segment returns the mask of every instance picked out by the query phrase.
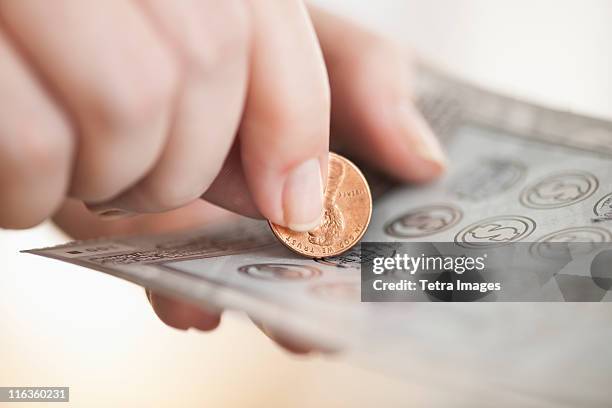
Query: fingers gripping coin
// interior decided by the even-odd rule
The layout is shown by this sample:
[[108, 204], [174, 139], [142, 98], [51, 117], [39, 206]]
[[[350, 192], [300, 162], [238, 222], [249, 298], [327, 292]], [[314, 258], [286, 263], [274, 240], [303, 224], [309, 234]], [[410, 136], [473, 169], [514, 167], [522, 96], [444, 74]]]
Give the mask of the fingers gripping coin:
[[324, 212], [321, 223], [315, 228], [307, 232], [297, 232], [270, 222], [270, 227], [277, 238], [285, 245], [299, 254], [315, 258], [337, 255], [349, 249], [359, 241], [365, 232], [370, 220], [372, 208], [372, 199], [368, 185], [363, 175], [355, 165], [343, 157], [330, 152], [328, 175], [324, 199]]

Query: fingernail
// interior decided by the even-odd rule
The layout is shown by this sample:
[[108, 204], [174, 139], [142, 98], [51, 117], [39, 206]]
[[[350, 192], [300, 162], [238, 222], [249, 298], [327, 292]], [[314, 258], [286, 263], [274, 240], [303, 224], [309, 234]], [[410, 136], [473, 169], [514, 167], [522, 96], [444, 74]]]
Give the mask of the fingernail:
[[283, 194], [283, 204], [284, 220], [287, 227], [294, 231], [303, 232], [311, 230], [317, 227], [321, 221], [323, 209], [323, 190], [320, 164], [318, 160], [314, 158], [299, 165], [290, 172], [285, 182]]
[[136, 215], [133, 213], [122, 209], [105, 206], [107, 205], [97, 204], [93, 205], [87, 204], [86, 206], [90, 211], [103, 218], [111, 220], [112, 219], [120, 219], [130, 217]]
[[438, 139], [434, 134], [430, 127], [422, 116], [411, 103], [400, 105], [400, 122], [406, 129], [407, 134], [413, 135], [410, 141], [411, 147], [423, 160], [434, 163], [443, 168], [446, 167], [447, 161], [446, 155], [440, 144]]

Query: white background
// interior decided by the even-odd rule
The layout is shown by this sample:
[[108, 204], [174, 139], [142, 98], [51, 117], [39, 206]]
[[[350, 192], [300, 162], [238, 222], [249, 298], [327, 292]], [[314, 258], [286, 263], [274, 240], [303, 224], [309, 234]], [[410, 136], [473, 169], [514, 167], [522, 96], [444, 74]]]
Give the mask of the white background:
[[[99, 273], [28, 255], [18, 254], [18, 250], [64, 242], [67, 238], [46, 224], [28, 231], [0, 231], [0, 385], [72, 386], [71, 398], [76, 406], [172, 406], [171, 401], [180, 400], [182, 405], [215, 406], [310, 406], [324, 402], [349, 406], [439, 403], [446, 398], [434, 384], [423, 386], [390, 378], [347, 365], [339, 358], [298, 358], [281, 351], [249, 324], [236, 316], [229, 315], [215, 333], [180, 332], [165, 327], [152, 313], [141, 288]], [[331, 0], [317, 2], [385, 33], [461, 76], [492, 88], [555, 106], [612, 118], [612, 3], [608, 0], [408, 0]], [[476, 396], [469, 396], [476, 406], [487, 405]]]

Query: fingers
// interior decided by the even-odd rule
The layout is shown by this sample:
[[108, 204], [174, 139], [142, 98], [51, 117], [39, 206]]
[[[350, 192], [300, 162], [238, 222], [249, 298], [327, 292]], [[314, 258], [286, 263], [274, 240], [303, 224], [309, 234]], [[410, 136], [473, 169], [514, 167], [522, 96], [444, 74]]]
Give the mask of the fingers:
[[107, 236], [121, 236], [147, 234], [165, 233], [188, 229], [193, 229], [200, 226], [216, 222], [229, 222], [236, 216], [202, 200], [197, 200], [182, 208], [158, 214], [148, 214], [125, 218], [105, 219], [97, 216], [88, 210], [83, 203], [74, 199], [67, 199], [53, 217], [54, 222], [71, 237], [78, 240], [91, 239]]
[[396, 177], [403, 181], [422, 182], [430, 180], [441, 174], [446, 165], [445, 155], [433, 133], [413, 104], [410, 91], [410, 71], [406, 56], [393, 44], [349, 22], [313, 7], [310, 11], [325, 58], [329, 74], [332, 94], [332, 130], [335, 142], [337, 136], [344, 149]]
[[[411, 100], [408, 63], [404, 55], [395, 47], [384, 40], [347, 22], [317, 10], [311, 10], [325, 50], [332, 89], [333, 106], [332, 113], [332, 126], [338, 135], [343, 136], [345, 146], [354, 153], [398, 178], [407, 181], [426, 181], [436, 177], [445, 169], [446, 161], [444, 153], [435, 137], [419, 113], [415, 110]], [[257, 216], [251, 197], [244, 191], [245, 176], [239, 163], [235, 161], [234, 153], [230, 153], [223, 170], [204, 196], [207, 200], [248, 216]]]
[[226, 209], [245, 216], [253, 218], [261, 218], [262, 216], [254, 202], [248, 189], [240, 155], [239, 147], [236, 143], [230, 151], [221, 171], [216, 178], [210, 187], [202, 197], [209, 202], [220, 206]]
[[27, 228], [39, 223], [53, 213], [60, 204], [68, 186], [71, 156], [73, 149], [72, 131], [63, 113], [44, 91], [2, 31], [0, 33], [0, 113], [0, 228]]
[[275, 342], [280, 346], [286, 350], [294, 354], [304, 355], [309, 354], [317, 350], [317, 348], [304, 342], [300, 342], [290, 338], [270, 328], [263, 323], [255, 320], [251, 318], [251, 320], [261, 331], [264, 334], [271, 340]]
[[196, 199], [206, 191], [219, 172], [236, 135], [245, 98], [248, 74], [249, 29], [247, 9], [242, 1], [229, 0], [221, 2], [193, 0], [174, 2], [163, 0], [142, 0], [142, 5], [161, 34], [169, 43], [181, 65], [181, 87], [176, 103], [174, 120], [169, 139], [160, 158], [151, 172], [133, 188], [108, 204], [125, 210], [143, 212], [158, 212], [180, 207]]
[[255, 203], [262, 214], [271, 221], [299, 231], [307, 230], [318, 224], [322, 213], [322, 192], [327, 173], [327, 163], [330, 99], [326, 71], [319, 47], [309, 19], [301, 1], [288, 0], [280, 2], [251, 2], [253, 34], [250, 80], [245, 110], [240, 130], [241, 155], [246, 179]]
[[[262, 218], [261, 214], [257, 208], [248, 189], [241, 161], [238, 145], [234, 144], [229, 153], [220, 171], [206, 192], [201, 196], [206, 202], [214, 204], [225, 209], [241, 215], [253, 218]], [[98, 215], [101, 215], [106, 220], [128, 217], [137, 214], [117, 208], [121, 206], [121, 202], [113, 201], [111, 203], [107, 203], [96, 205], [88, 205], [89, 210]], [[197, 207], [195, 204], [202, 200], [196, 200], [187, 205], [188, 208]], [[177, 225], [184, 225], [189, 219], [180, 218]], [[180, 212], [184, 208], [180, 208], [170, 213]], [[168, 214], [165, 212], [159, 216]]]
[[[157, 316], [168, 326], [181, 330], [186, 330], [192, 327], [204, 331], [210, 331], [215, 329], [220, 325], [221, 316], [219, 312], [204, 309], [197, 306], [146, 290], [147, 297]], [[263, 324], [258, 322], [254, 322], [264, 334], [274, 341], [283, 348], [295, 354], [309, 354], [317, 349], [304, 343], [289, 339], [285, 336], [270, 330]]]
[[[30, 226], [54, 211], [67, 189], [76, 198], [139, 212], [155, 212], [183, 206], [202, 194], [208, 200], [247, 215], [264, 217], [295, 230], [308, 230], [321, 219], [323, 186], [326, 179], [330, 110], [330, 83], [333, 96], [332, 127], [356, 154], [373, 161], [403, 180], [426, 181], [444, 170], [444, 156], [435, 138], [410, 101], [406, 63], [394, 47], [350, 24], [313, 9], [314, 19], [329, 71], [329, 79], [312, 25], [301, 1], [263, 2], [185, 0], [176, 4], [160, 0], [85, 3], [78, 0], [39, 1], [23, 0], [18, 2], [0, 1], [0, 21], [8, 39], [0, 43], [0, 85], [5, 95], [15, 95], [0, 115], [0, 185], [5, 196], [0, 214], [0, 226]], [[23, 120], [29, 109], [35, 113], [36, 121]], [[239, 141], [234, 143], [235, 131], [239, 130]]]
[[[192, 327], [204, 331], [210, 331], [215, 329], [219, 326], [221, 317], [219, 312], [204, 309], [197, 306], [146, 290], [147, 297], [157, 316], [168, 326], [181, 330], [186, 330]], [[287, 337], [269, 329], [262, 323], [253, 321], [263, 333], [282, 347], [295, 354], [308, 354], [316, 350], [315, 348], [304, 343], [289, 339]]]
[[7, 29], [70, 113], [78, 125], [79, 147], [74, 167], [71, 194], [86, 201], [103, 201], [115, 196], [141, 178], [152, 166], [161, 152], [169, 124], [170, 110], [175, 90], [176, 70], [171, 57], [142, 13], [132, 2], [85, 2], [78, 0], [61, 0], [50, 2], [31, 0], [0, 2], [0, 15]]
[[211, 311], [207, 311], [196, 306], [161, 295], [147, 291], [147, 296], [152, 307], [158, 317], [167, 325], [174, 328], [182, 330], [186, 330], [192, 327], [204, 331], [209, 331], [217, 328], [220, 323], [220, 313]]

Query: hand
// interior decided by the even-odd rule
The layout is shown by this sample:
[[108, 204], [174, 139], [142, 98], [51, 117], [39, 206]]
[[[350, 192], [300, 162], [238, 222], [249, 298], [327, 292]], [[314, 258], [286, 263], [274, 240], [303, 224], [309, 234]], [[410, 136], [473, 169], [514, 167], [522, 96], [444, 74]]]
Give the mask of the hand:
[[[391, 175], [404, 181], [423, 182], [438, 176], [444, 169], [444, 156], [435, 138], [411, 102], [408, 62], [396, 47], [352, 24], [315, 9], [309, 11], [318, 37], [318, 42], [326, 59], [326, 71], [331, 90], [331, 127], [334, 137], [331, 142], [341, 144], [353, 154], [377, 166]], [[272, 188], [264, 182], [279, 168], [280, 174], [292, 168], [285, 159], [307, 151], [321, 159], [327, 148], [326, 131], [322, 143], [323, 153], [317, 153], [321, 146], [311, 149], [312, 140], [319, 137], [292, 138], [301, 124], [306, 127], [313, 119], [312, 106], [295, 100], [297, 106], [276, 105], [287, 109], [311, 107], [286, 117], [276, 114], [261, 120], [256, 128], [271, 130], [285, 128], [275, 134], [280, 140], [272, 140], [271, 134], [259, 136], [266, 141], [266, 162], [255, 167], [246, 164], [250, 159], [244, 149], [244, 132], [239, 133], [240, 145], [234, 145], [225, 161], [224, 166], [204, 195], [207, 200], [246, 215], [269, 217], [274, 206], [270, 196], [261, 200], [261, 196]], [[77, 200], [66, 202], [55, 218], [59, 225], [78, 239], [91, 238], [100, 235], [158, 232], [204, 223], [211, 218], [210, 207], [198, 200], [178, 210], [158, 215], [143, 216], [130, 219], [103, 222], [89, 214]], [[220, 318], [217, 312], [208, 312], [168, 298], [151, 294], [151, 302], [160, 319], [171, 326], [184, 329], [192, 326], [204, 330], [215, 328]], [[112, 202], [119, 207], [133, 211], [161, 209], [146, 207], [154, 205], [153, 197], [139, 203], [140, 207], [128, 198], [131, 192], [124, 193]], [[288, 68], [294, 66], [290, 59], [283, 62], [289, 75], [302, 85], [309, 79], [297, 71]], [[272, 334], [280, 343], [294, 351], [308, 351], [309, 346], [287, 341]], [[307, 196], [308, 186], [301, 186], [298, 196]], [[184, 176], [172, 180], [174, 185], [182, 183]], [[283, 96], [289, 101], [296, 99], [292, 93]], [[268, 82], [269, 91], [276, 91], [277, 86]], [[200, 154], [209, 154], [211, 149], [198, 151]], [[308, 94], [309, 88], [302, 89], [300, 95]], [[285, 117], [280, 128], [277, 119]], [[248, 108], [241, 119], [243, 124]]]
[[[237, 216], [201, 200], [196, 201], [182, 208], [160, 214], [143, 215], [123, 219], [105, 220], [88, 211], [82, 203], [73, 199], [66, 201], [54, 218], [55, 222], [69, 234], [80, 239], [86, 239], [104, 236], [128, 235], [167, 232], [195, 227], [213, 222], [230, 222]], [[192, 328], [203, 331], [209, 331], [214, 329], [220, 324], [221, 312], [217, 309], [204, 309], [179, 300], [147, 291], [147, 297], [153, 309], [160, 320], [169, 326], [181, 330]], [[303, 354], [308, 353], [314, 350], [323, 351], [298, 339], [288, 338], [282, 334], [268, 328], [260, 322], [253, 321], [265, 334], [284, 348], [294, 353]]]
[[84, 201], [104, 215], [157, 212], [183, 207], [201, 196], [211, 202], [246, 215], [263, 217], [296, 230], [307, 230], [318, 223], [322, 208], [322, 186], [326, 173], [330, 120], [332, 130], [359, 154], [404, 180], [424, 181], [442, 172], [444, 156], [430, 131], [411, 103], [407, 68], [403, 57], [393, 46], [355, 26], [312, 8], [310, 16], [301, 1], [200, 1], [139, 0], [103, 2], [22, 0], [0, 2], [0, 228], [24, 228], [37, 224], [55, 212], [67, 196]]

